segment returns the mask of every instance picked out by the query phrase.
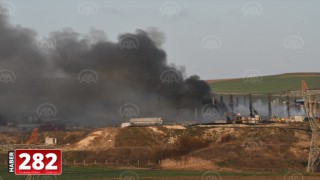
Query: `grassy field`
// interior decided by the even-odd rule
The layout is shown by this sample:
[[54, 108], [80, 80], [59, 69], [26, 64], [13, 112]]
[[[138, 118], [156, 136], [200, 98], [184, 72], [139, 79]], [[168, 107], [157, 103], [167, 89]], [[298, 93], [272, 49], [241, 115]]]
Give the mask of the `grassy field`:
[[301, 89], [301, 80], [305, 80], [309, 86], [310, 89], [320, 88], [320, 73], [293, 73], [291, 74], [285, 74], [268, 76], [264, 76], [253, 78], [244, 78], [224, 80], [219, 80], [215, 81], [215, 80], [208, 81], [214, 93], [280, 93], [287, 90], [297, 90]]
[[[228, 172], [213, 172], [209, 171], [181, 170], [136, 170], [128, 169], [130, 170], [122, 169], [114, 169], [105, 167], [97, 166], [76, 167], [64, 166], [62, 175], [58, 176], [50, 176], [52, 177], [44, 176], [35, 176], [31, 180], [68, 180], [72, 179], [77, 180], [91, 180], [100, 179], [98, 180], [107, 179], [118, 179], [122, 180], [127, 179], [133, 180], [144, 179], [190, 179], [200, 179], [204, 176], [214, 176], [216, 177], [221, 176], [222, 178], [227, 177], [235, 177], [238, 179], [243, 178], [245, 179], [249, 177], [270, 177], [266, 179], [269, 179], [275, 177], [283, 178], [287, 175], [289, 171], [275, 172], [265, 172], [261, 173], [257, 172], [242, 172], [238, 173]], [[1, 166], [0, 177], [4, 180], [25, 180], [27, 176], [19, 176], [12, 174], [7, 173], [7, 167]], [[306, 177], [310, 177], [312, 178], [316, 176], [310, 176], [310, 174], [306, 174], [298, 172], [294, 172], [300, 174]]]

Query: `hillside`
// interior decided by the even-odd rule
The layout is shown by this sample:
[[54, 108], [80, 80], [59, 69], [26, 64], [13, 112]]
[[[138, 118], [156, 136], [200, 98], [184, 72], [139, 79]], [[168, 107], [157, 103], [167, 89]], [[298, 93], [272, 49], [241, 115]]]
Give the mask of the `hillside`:
[[[136, 164], [138, 160], [143, 167], [150, 163], [154, 168], [169, 169], [188, 169], [229, 171], [233, 172], [238, 171], [248, 171], [252, 170], [257, 171], [271, 170], [280, 171], [287, 169], [292, 169], [302, 171], [304, 170], [307, 162], [310, 135], [308, 132], [309, 128], [307, 123], [300, 124], [284, 124], [259, 126], [241, 125], [208, 126], [200, 127], [186, 127], [175, 125], [156, 127], [111, 128], [101, 128], [80, 134], [76, 131], [68, 132], [54, 132], [55, 137], [58, 137], [58, 147], [64, 151], [64, 157], [66, 161], [73, 163], [75, 159], [79, 164], [84, 160], [89, 164], [95, 162], [104, 164], [107, 159], [110, 164], [120, 164], [127, 166], [132, 163]], [[76, 134], [79, 138], [72, 139]], [[160, 167], [158, 160], [162, 161]]]
[[[67, 161], [72, 162], [76, 159], [79, 163], [85, 160], [89, 163], [95, 161], [104, 163], [106, 159], [111, 163], [117, 162], [127, 167], [129, 161], [135, 164], [138, 160], [143, 167], [149, 162], [154, 168], [169, 169], [188, 169], [229, 171], [233, 172], [238, 171], [265, 171], [263, 170], [282, 171], [288, 169], [292, 169], [300, 171], [304, 171], [307, 161], [310, 138], [308, 131], [308, 123], [302, 124], [291, 124], [267, 125], [259, 127], [254, 127], [246, 125], [236, 125], [200, 127], [167, 126], [157, 127], [115, 128], [102, 128], [94, 130], [86, 136], [76, 142], [69, 145], [63, 144], [60, 147], [65, 151], [64, 157]], [[162, 161], [161, 165], [157, 164], [160, 159]]]
[[[177, 179], [182, 176], [180, 179], [199, 179], [207, 172], [218, 172], [226, 179], [258, 179], [271, 179], [281, 179], [291, 172], [304, 172], [307, 164], [310, 141], [310, 131], [308, 123], [273, 124], [267, 125], [247, 125], [241, 124], [231, 125], [206, 125], [185, 127], [178, 125], [170, 125], [154, 127], [136, 127], [120, 128], [110, 127], [79, 131], [40, 132], [40, 137], [42, 141], [45, 136], [57, 137], [58, 145], [54, 148], [63, 149], [64, 172], [58, 180], [71, 179], [98, 179], [117, 178], [129, 170], [138, 174], [143, 179], [159, 178], [164, 179]], [[1, 176], [7, 179], [18, 179], [20, 177], [5, 173], [6, 168], [2, 167]], [[4, 162], [7, 157], [5, 151], [0, 157], [0, 162]], [[20, 137], [13, 137], [10, 142], [15, 143], [19, 142]], [[318, 179], [307, 174], [303, 179]], [[0, 168], [4, 165], [0, 163]], [[288, 177], [292, 179], [297, 177]]]
[[296, 90], [301, 89], [301, 80], [305, 80], [308, 84], [309, 88], [313, 89], [320, 88], [320, 73], [288, 73], [286, 74], [275, 75], [267, 76], [263, 76], [255, 78], [249, 79], [251, 78], [245, 78], [218, 80], [209, 80], [207, 81], [210, 85], [214, 93], [280, 93], [287, 90]]

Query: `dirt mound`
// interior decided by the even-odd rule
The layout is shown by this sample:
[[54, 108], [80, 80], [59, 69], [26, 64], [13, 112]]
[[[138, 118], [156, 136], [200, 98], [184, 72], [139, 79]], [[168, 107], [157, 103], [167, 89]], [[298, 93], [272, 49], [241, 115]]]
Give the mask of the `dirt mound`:
[[162, 126], [168, 129], [181, 129], [179, 130], [184, 129], [185, 129], [187, 128], [181, 125], [164, 125], [166, 126]]
[[[289, 127], [289, 125], [273, 126], [248, 126], [245, 125], [241, 126], [213, 126], [201, 127], [193, 126], [189, 127], [175, 126], [141, 127], [113, 128], [101, 128], [90, 132], [84, 137], [68, 146], [64, 145], [64, 150], [89, 152], [100, 153], [99, 159], [114, 162], [135, 162], [146, 163], [150, 161], [155, 163], [159, 167], [167, 169], [225, 169], [229, 171], [246, 170], [283, 170], [288, 169], [301, 170], [305, 170], [309, 152], [310, 134], [306, 130]], [[78, 155], [79, 158], [89, 158], [86, 156]], [[94, 160], [94, 153], [90, 159]], [[160, 159], [161, 165], [158, 164]]]
[[119, 129], [117, 128], [100, 128], [102, 129], [97, 129], [88, 134], [88, 135], [79, 141], [75, 143], [65, 147], [66, 150], [70, 150], [79, 151], [83, 150], [90, 151], [98, 151], [110, 149], [115, 147], [115, 136], [116, 136]]
[[60, 145], [72, 144], [77, 142], [88, 135], [91, 130], [85, 129], [84, 130], [80, 130], [64, 131], [55, 131], [41, 132], [39, 138], [41, 143], [44, 143], [44, 140], [46, 137], [57, 138], [57, 144]]
[[25, 143], [27, 141], [28, 135], [29, 134], [23, 133], [25, 134], [21, 133], [0, 133], [0, 144], [18, 144]]

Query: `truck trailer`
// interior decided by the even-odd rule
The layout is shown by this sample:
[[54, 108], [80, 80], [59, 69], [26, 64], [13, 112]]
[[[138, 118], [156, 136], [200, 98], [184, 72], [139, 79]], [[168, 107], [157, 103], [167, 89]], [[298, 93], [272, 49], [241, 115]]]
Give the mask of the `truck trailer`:
[[129, 122], [122, 123], [121, 125], [122, 129], [123, 127], [136, 126], [151, 126], [162, 125], [163, 121], [163, 119], [161, 118], [155, 117], [157, 118], [131, 118], [130, 117]]

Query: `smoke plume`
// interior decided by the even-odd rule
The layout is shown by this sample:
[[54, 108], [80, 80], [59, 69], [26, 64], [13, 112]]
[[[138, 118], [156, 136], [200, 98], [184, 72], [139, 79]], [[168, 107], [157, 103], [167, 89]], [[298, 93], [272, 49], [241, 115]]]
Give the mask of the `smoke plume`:
[[69, 124], [83, 124], [93, 126], [112, 124], [118, 124], [124, 121], [129, 117], [162, 117], [169, 122], [175, 121], [178, 116], [180, 120], [194, 120], [190, 114], [196, 109], [211, 101], [211, 90], [207, 83], [194, 76], [186, 78], [183, 70], [168, 65], [166, 53], [161, 47], [165, 40], [165, 35], [153, 27], [146, 30], [137, 30], [133, 33], [124, 33], [119, 35], [116, 43], [108, 40], [106, 34], [100, 30], [92, 29], [89, 34], [85, 35], [80, 34], [69, 28], [60, 31], [52, 32], [46, 39], [39, 39], [34, 30], [12, 25], [8, 21], [5, 16], [0, 16], [0, 62], [1, 96], [0, 113], [10, 121], [26, 121], [34, 119], [56, 119]]

